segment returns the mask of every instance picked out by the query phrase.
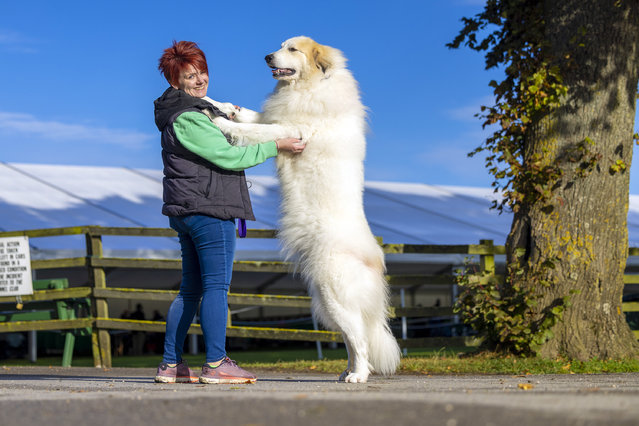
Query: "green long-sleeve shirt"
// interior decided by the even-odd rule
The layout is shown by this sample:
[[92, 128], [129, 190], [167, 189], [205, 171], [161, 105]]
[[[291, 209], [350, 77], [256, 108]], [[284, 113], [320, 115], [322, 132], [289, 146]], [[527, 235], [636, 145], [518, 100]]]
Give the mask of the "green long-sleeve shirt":
[[187, 111], [178, 116], [173, 125], [176, 137], [185, 148], [219, 167], [227, 170], [238, 171], [244, 170], [262, 163], [268, 159], [277, 156], [277, 147], [275, 142], [271, 141], [249, 146], [236, 146], [230, 145], [218, 127], [205, 115], [199, 112]]

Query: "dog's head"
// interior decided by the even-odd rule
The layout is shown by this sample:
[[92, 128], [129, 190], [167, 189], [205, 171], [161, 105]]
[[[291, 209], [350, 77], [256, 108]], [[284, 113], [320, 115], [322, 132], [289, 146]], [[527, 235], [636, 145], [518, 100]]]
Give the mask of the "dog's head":
[[345, 64], [345, 60], [341, 52], [337, 49], [320, 44], [308, 37], [302, 36], [298, 36], [287, 40], [283, 42], [280, 49], [266, 56], [265, 59], [268, 66], [272, 69], [273, 76], [275, 79], [287, 81], [308, 80], [315, 76], [328, 77], [335, 69], [343, 68]]

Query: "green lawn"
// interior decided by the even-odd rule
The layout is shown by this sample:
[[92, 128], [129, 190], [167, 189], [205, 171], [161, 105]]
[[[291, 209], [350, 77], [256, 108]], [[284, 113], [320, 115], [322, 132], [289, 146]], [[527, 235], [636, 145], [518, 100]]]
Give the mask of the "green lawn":
[[[469, 354], [467, 348], [411, 350], [403, 359], [398, 374], [499, 374], [518, 375], [535, 374], [616, 373], [639, 372], [639, 359], [617, 360], [593, 360], [587, 361], [545, 360], [538, 358], [501, 357], [483, 354], [479, 355]], [[317, 360], [317, 351], [310, 349], [289, 349], [229, 352], [229, 356], [235, 360], [243, 367], [250, 370], [270, 371], [339, 373], [346, 367], [346, 353], [344, 349], [323, 349], [324, 360]], [[113, 367], [123, 367], [156, 368], [161, 359], [160, 355], [113, 357]], [[61, 357], [38, 358], [37, 364], [33, 364], [26, 360], [0, 360], [0, 365], [8, 366], [27, 365], [53, 366], [61, 364]], [[204, 361], [204, 355], [184, 355], [191, 366], [200, 366]], [[74, 357], [73, 366], [93, 366], [92, 357]]]

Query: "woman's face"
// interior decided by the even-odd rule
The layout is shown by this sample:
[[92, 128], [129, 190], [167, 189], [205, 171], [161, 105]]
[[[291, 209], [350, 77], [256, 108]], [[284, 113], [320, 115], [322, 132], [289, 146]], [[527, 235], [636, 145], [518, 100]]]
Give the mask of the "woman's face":
[[193, 65], [188, 65], [180, 74], [177, 87], [172, 85], [175, 89], [179, 89], [194, 97], [201, 98], [206, 96], [208, 87], [209, 77], [205, 72], [197, 70]]

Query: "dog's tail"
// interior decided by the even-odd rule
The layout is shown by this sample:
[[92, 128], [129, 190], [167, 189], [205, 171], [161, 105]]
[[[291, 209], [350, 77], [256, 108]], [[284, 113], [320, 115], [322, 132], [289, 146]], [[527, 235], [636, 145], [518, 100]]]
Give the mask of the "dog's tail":
[[374, 371], [383, 375], [390, 375], [394, 373], [399, 366], [401, 354], [399, 346], [389, 327], [388, 323], [385, 318], [381, 321], [376, 321], [375, 323], [369, 324], [368, 341], [369, 360]]
[[370, 292], [371, 299], [364, 313], [365, 322], [367, 326], [367, 337], [369, 361], [373, 370], [379, 374], [390, 375], [394, 373], [399, 366], [401, 355], [399, 346], [390, 329], [388, 321], [389, 305], [390, 298], [389, 287], [384, 277], [385, 269], [383, 254], [378, 244], [373, 240], [369, 246], [371, 254], [363, 261], [370, 275], [377, 284], [374, 291]]
[[388, 320], [389, 302], [389, 289], [382, 270], [377, 271], [378, 290], [383, 291], [383, 297], [378, 295], [377, 305], [371, 312], [369, 309], [366, 320], [367, 328], [369, 361], [373, 370], [379, 374], [386, 375], [390, 375], [394, 373], [398, 367], [400, 362], [401, 354], [399, 346], [390, 328]]

